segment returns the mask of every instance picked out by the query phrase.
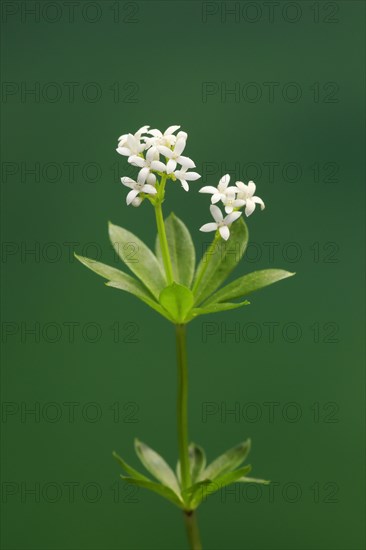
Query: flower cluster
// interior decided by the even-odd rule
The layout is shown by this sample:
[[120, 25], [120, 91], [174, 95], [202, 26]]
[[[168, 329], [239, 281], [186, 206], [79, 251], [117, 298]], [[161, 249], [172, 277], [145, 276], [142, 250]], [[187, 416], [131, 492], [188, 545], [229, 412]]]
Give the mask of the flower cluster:
[[189, 181], [194, 181], [200, 178], [200, 174], [188, 170], [195, 167], [195, 163], [190, 158], [183, 155], [188, 135], [183, 130], [176, 133], [181, 127], [175, 125], [168, 127], [164, 133], [157, 129], [152, 129], [148, 126], [143, 126], [134, 134], [125, 134], [119, 137], [117, 152], [122, 155], [128, 157], [128, 162], [140, 169], [136, 181], [128, 177], [121, 178], [122, 184], [130, 189], [126, 199], [127, 205], [139, 206], [146, 196], [155, 196], [158, 191], [157, 175], [174, 181], [179, 180], [185, 191], [189, 190]]
[[[222, 238], [226, 241], [230, 235], [229, 226], [241, 216], [242, 212], [238, 211], [240, 208], [245, 206], [245, 215], [248, 216], [253, 213], [257, 204], [259, 204], [262, 210], [265, 208], [264, 202], [259, 197], [255, 196], [256, 186], [252, 180], [247, 185], [240, 181], [235, 182], [235, 186], [229, 186], [231, 176], [227, 174], [220, 179], [217, 187], [209, 186], [202, 187], [199, 192], [212, 194], [210, 211], [215, 221], [204, 225], [199, 229], [204, 232], [209, 232], [218, 230]], [[224, 206], [227, 215], [225, 218], [217, 204], [220, 200]]]

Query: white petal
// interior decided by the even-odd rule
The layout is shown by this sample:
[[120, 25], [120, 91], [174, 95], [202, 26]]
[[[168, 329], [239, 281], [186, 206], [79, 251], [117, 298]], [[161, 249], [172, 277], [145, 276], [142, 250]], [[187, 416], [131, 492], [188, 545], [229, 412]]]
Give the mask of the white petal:
[[182, 179], [181, 180], [180, 179], [181, 183], [181, 184], [184, 190], [187, 192], [189, 191], [189, 185], [186, 180]]
[[129, 148], [125, 147], [118, 147], [116, 150], [118, 153], [124, 156], [130, 156], [131, 152]]
[[256, 196], [255, 196], [253, 197], [252, 198], [253, 202], [254, 202], [260, 205], [261, 206], [261, 210], [263, 210], [265, 208], [265, 204], [264, 204], [263, 200]]
[[153, 146], [147, 151], [146, 155], [146, 159], [148, 163], [150, 163], [155, 160], [158, 160], [159, 156], [159, 152], [157, 148]]
[[146, 183], [150, 185], [155, 185], [156, 181], [156, 177], [153, 173], [149, 173], [146, 179]]
[[166, 165], [160, 161], [156, 160], [151, 162], [151, 169], [154, 170], [162, 172], [165, 172], [166, 168]]
[[152, 129], [151, 131], [150, 129], [148, 133], [154, 136], [155, 137], [162, 137], [162, 134], [160, 130], [156, 129]]
[[176, 156], [180, 156], [183, 151], [185, 148], [186, 144], [186, 140], [182, 138], [178, 138], [180, 139], [177, 139], [174, 150], [174, 152]]
[[177, 139], [180, 138], [184, 138], [186, 141], [188, 137], [188, 134], [186, 133], [187, 132], [181, 131], [180, 132], [179, 131], [177, 135]]
[[135, 207], [141, 206], [139, 205], [142, 203], [142, 199], [140, 197], [136, 197], [132, 202], [131, 205]]
[[226, 241], [229, 239], [230, 235], [230, 231], [228, 227], [226, 226], [221, 226], [219, 229], [220, 234], [222, 238]]
[[198, 173], [194, 172], [186, 172], [185, 175], [185, 179], [189, 181], [194, 181], [200, 178], [201, 177]]
[[145, 167], [139, 171], [137, 179], [138, 183], [143, 184], [144, 184], [150, 172], [149, 173], [149, 168]]
[[158, 149], [161, 154], [168, 158], [172, 158], [173, 156], [173, 151], [171, 151], [168, 147], [161, 145], [157, 147], [159, 148]]
[[132, 179], [128, 177], [122, 177], [121, 180], [122, 184], [127, 187], [131, 189], [133, 189], [136, 184], [136, 182]]
[[211, 201], [212, 204], [216, 204], [218, 202], [223, 198], [222, 194], [218, 193], [217, 194], [217, 189], [215, 189], [216, 193], [212, 196]]
[[223, 219], [223, 215], [220, 209], [220, 208], [215, 205], [211, 205], [210, 207], [210, 211], [214, 219], [217, 223], [220, 223]]
[[135, 198], [136, 198], [140, 191], [133, 189], [128, 194], [126, 198], [126, 201], [127, 205], [130, 205]]
[[235, 212], [230, 213], [229, 215], [225, 217], [224, 223], [227, 225], [231, 224], [232, 223], [238, 219], [242, 214], [242, 212], [235, 211]]
[[177, 163], [174, 159], [170, 159], [167, 164], [166, 166], [166, 170], [167, 174], [171, 174], [176, 169]]
[[232, 203], [235, 208], [239, 208], [245, 205], [245, 201], [240, 199], [237, 199], [232, 202], [234, 203]]
[[146, 164], [146, 163], [145, 159], [141, 157], [136, 155], [132, 155], [128, 160], [131, 165], [139, 167], [141, 168], [145, 166]]
[[152, 195], [157, 193], [157, 192], [156, 188], [149, 184], [147, 184], [142, 187], [141, 191], [148, 194], [152, 194]]
[[216, 231], [218, 226], [217, 225], [217, 224], [212, 222], [210, 223], [204, 224], [200, 229], [200, 231], [207, 232]]
[[247, 185], [240, 181], [236, 181], [235, 183], [237, 187], [241, 192], [246, 193], [247, 193], [248, 190]]
[[229, 214], [233, 212], [233, 206], [225, 206], [225, 211], [228, 215]]
[[193, 160], [188, 157], [184, 156], [180, 156], [175, 160], [181, 164], [184, 169], [188, 169], [196, 167], [195, 166], [195, 164]]
[[164, 133], [165, 137], [166, 136], [170, 135], [180, 128], [180, 126], [174, 125], [169, 127], [168, 127]]
[[198, 191], [201, 193], [208, 193], [215, 194], [217, 193], [217, 189], [215, 187], [211, 186], [204, 186]]
[[245, 215], [248, 216], [249, 216], [254, 212], [255, 208], [255, 203], [253, 200], [249, 199], [246, 200]]
[[135, 137], [140, 138], [142, 134], [147, 132], [149, 128], [149, 127], [150, 126], [146, 125], [142, 127], [135, 133]]
[[220, 180], [218, 185], [218, 189], [222, 192], [226, 189], [229, 184], [230, 180], [230, 176], [229, 174], [225, 174]]
[[250, 196], [253, 196], [256, 190], [256, 186], [254, 182], [253, 181], [249, 181], [248, 184], [248, 190], [250, 194]]

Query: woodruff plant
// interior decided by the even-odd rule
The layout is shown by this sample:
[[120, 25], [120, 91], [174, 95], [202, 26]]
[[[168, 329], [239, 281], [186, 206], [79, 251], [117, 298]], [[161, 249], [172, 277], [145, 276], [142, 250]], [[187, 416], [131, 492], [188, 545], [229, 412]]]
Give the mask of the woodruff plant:
[[[140, 239], [124, 228], [109, 223], [109, 235], [113, 246], [118, 255], [135, 276], [131, 276], [117, 269], [85, 257], [77, 256], [81, 263], [107, 280], [107, 286], [131, 293], [175, 325], [178, 373], [177, 419], [179, 458], [175, 473], [159, 454], [141, 441], [135, 440], [136, 454], [152, 478], [141, 473], [125, 462], [117, 453], [113, 453], [125, 473], [122, 477], [126, 482], [153, 491], [183, 510], [188, 537], [192, 550], [202, 549], [195, 511], [207, 496], [228, 485], [238, 482], [269, 483], [265, 480], [248, 477], [251, 465], [243, 465], [251, 448], [249, 439], [224, 453], [207, 465], [205, 452], [198, 444], [189, 443], [187, 407], [188, 392], [186, 338], [186, 325], [199, 316], [240, 308], [249, 304], [245, 297], [257, 290], [294, 274], [280, 269], [259, 270], [242, 276], [225, 286], [221, 286], [242, 258], [248, 242], [248, 231], [240, 209], [248, 216], [252, 214], [258, 204], [263, 211], [265, 204], [255, 195], [256, 187], [252, 180], [247, 185], [239, 181], [229, 187], [230, 175], [223, 175], [217, 187], [205, 186], [199, 192], [212, 194], [210, 210], [214, 221], [203, 225], [199, 230], [216, 233], [212, 242], [196, 267], [195, 249], [189, 231], [183, 222], [172, 213], [164, 220], [162, 210], [167, 183], [179, 180], [184, 190], [189, 191], [189, 182], [200, 178], [199, 174], [190, 170], [195, 167], [194, 161], [182, 154], [186, 146], [187, 133], [179, 130], [181, 126], [170, 126], [164, 133], [145, 125], [135, 133], [121, 135], [116, 152], [128, 158], [128, 162], [139, 169], [136, 181], [128, 177], [121, 178], [122, 184], [129, 189], [126, 199], [127, 204], [138, 208], [145, 200], [154, 208], [157, 227], [157, 236], [155, 254]], [[135, 262], [129, 262], [129, 246], [132, 242], [136, 247]], [[221, 202], [225, 210], [225, 217], [217, 204]]]

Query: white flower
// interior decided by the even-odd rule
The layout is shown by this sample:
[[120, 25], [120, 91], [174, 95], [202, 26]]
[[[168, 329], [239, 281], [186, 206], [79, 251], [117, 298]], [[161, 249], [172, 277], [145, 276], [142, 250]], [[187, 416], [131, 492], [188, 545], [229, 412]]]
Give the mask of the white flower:
[[183, 137], [179, 137], [176, 142], [173, 150], [165, 146], [158, 146], [159, 152], [169, 159], [167, 165], [166, 170], [169, 175], [176, 169], [177, 163], [181, 164], [183, 169], [187, 169], [195, 167], [195, 163], [189, 158], [181, 155], [186, 145], [186, 139]]
[[220, 208], [215, 205], [211, 205], [210, 210], [215, 222], [208, 223], [204, 225], [200, 228], [200, 231], [207, 232], [215, 231], [218, 229], [221, 236], [224, 240], [228, 240], [230, 235], [230, 231], [228, 226], [239, 218], [242, 214], [242, 212], [233, 212], [228, 215], [224, 218]]
[[183, 168], [182, 170], [178, 170], [173, 172], [173, 175], [181, 182], [182, 186], [185, 191], [189, 191], [189, 186], [188, 181], [194, 181], [200, 178], [201, 177], [198, 173], [194, 172], [187, 172], [187, 169]]
[[200, 193], [208, 193], [212, 194], [211, 203], [214, 204], [221, 200], [224, 202], [227, 193], [237, 192], [237, 189], [234, 187], [228, 187], [230, 180], [230, 175], [226, 173], [219, 181], [217, 188], [210, 186], [205, 186], [199, 190]]
[[[236, 193], [235, 188], [231, 187], [227, 188], [223, 199], [222, 197], [222, 202], [225, 207], [225, 212], [229, 215], [232, 211], [233, 213], [234, 208], [239, 208], [243, 206], [244, 206], [245, 202], [244, 200], [236, 198]], [[230, 190], [234, 189], [233, 191]]]
[[161, 145], [165, 146], [170, 147], [175, 144], [177, 137], [174, 133], [180, 128], [180, 126], [174, 125], [167, 128], [163, 134], [160, 130], [156, 129], [151, 129], [148, 133], [153, 136], [152, 138], [148, 137], [144, 138], [147, 146], [148, 147]]
[[262, 211], [265, 207], [264, 201], [258, 197], [253, 195], [256, 190], [256, 186], [253, 181], [249, 181], [247, 185], [240, 181], [236, 181], [236, 185], [238, 189], [237, 198], [245, 201], [245, 212], [246, 216], [250, 216], [254, 211], [257, 203], [261, 206]]
[[130, 134], [125, 134], [119, 137], [119, 141], [117, 151], [121, 155], [130, 157], [134, 155], [138, 155], [145, 150], [146, 146], [144, 143], [141, 143], [141, 138], [142, 134], [147, 132], [149, 126], [142, 126], [134, 135]]
[[122, 177], [121, 180], [122, 184], [131, 189], [126, 198], [127, 205], [139, 206], [142, 201], [138, 196], [141, 192], [153, 195], [157, 193], [156, 188], [149, 184], [145, 184], [147, 173], [141, 174], [141, 170], [138, 176], [137, 182], [132, 179], [128, 177]]
[[160, 161], [159, 160], [159, 152], [155, 147], [151, 147], [146, 154], [146, 158], [138, 155], [134, 155], [129, 158], [129, 162], [133, 165], [141, 168], [139, 175], [146, 178], [148, 184], [154, 185], [156, 181], [156, 176], [150, 172], [154, 171], [165, 172], [167, 166]]

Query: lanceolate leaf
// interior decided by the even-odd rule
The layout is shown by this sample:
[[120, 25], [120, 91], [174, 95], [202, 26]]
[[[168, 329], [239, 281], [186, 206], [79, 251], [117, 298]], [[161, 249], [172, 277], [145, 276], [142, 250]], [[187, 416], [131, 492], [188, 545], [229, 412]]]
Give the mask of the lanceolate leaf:
[[194, 298], [191, 290], [183, 286], [176, 283], [174, 283], [167, 287], [160, 293], [159, 300], [160, 304], [165, 308], [175, 323], [183, 323], [192, 307], [194, 302]]
[[248, 241], [248, 231], [245, 223], [242, 218], [231, 225], [230, 232], [230, 237], [227, 242], [220, 238], [217, 242], [213, 249], [207, 250], [198, 266], [193, 285], [195, 297], [195, 303], [200, 304], [212, 294], [224, 281], [229, 275], [241, 259], [245, 251]]
[[238, 481], [251, 471], [251, 466], [249, 465], [233, 471], [230, 471], [219, 477], [214, 481], [205, 480], [188, 489], [189, 495], [185, 491], [182, 495], [190, 497], [190, 507], [195, 508], [209, 496], [225, 487]]
[[180, 491], [177, 479], [173, 471], [162, 457], [147, 445], [136, 439], [135, 442], [135, 450], [140, 460], [147, 470], [164, 485], [170, 488], [174, 492], [179, 495]]
[[119, 256], [122, 260], [129, 268], [143, 283], [151, 292], [157, 298], [166, 284], [165, 278], [160, 265], [156, 257], [150, 249], [137, 237], [132, 233], [111, 223], [109, 225], [109, 234], [112, 245]]
[[[205, 452], [203, 448], [194, 443], [190, 443], [188, 448], [189, 454], [189, 459], [191, 479], [192, 483], [195, 483], [199, 475], [206, 465], [206, 457]], [[176, 469], [177, 475], [179, 482], [181, 481], [181, 474], [180, 461], [178, 460]]]
[[206, 304], [198, 308], [194, 308], [191, 313], [190, 318], [194, 318], [201, 315], [220, 312], [239, 308], [250, 304], [250, 302], [246, 300], [246, 301], [235, 303], [209, 303], [206, 307]]
[[254, 483], [263, 484], [267, 485], [271, 483], [269, 480], [265, 480], [256, 478], [247, 477], [243, 476], [237, 480], [237, 482], [244, 483]]
[[128, 464], [115, 452], [112, 452], [113, 456], [121, 466], [125, 472], [135, 479], [137, 479], [145, 481], [150, 481], [147, 477], [137, 471]]
[[106, 283], [110, 286], [115, 286], [115, 287], [130, 293], [134, 295], [149, 304], [154, 301], [158, 305], [155, 301], [152, 295], [141, 282], [127, 274], [115, 268], [94, 260], [84, 257], [76, 255], [74, 256], [84, 265], [99, 275], [109, 280], [114, 284]]
[[201, 480], [209, 479], [213, 481], [217, 478], [238, 467], [244, 462], [250, 450], [251, 444], [250, 438], [248, 440], [227, 451], [218, 457], [203, 470], [198, 478]]
[[152, 481], [148, 480], [147, 481], [121, 475], [121, 478], [128, 483], [134, 485], [147, 489], [159, 495], [168, 500], [180, 508], [184, 509], [184, 504], [180, 497], [168, 487]]
[[212, 295], [205, 303], [203, 307], [220, 302], [225, 302], [246, 296], [255, 291], [270, 285], [281, 280], [292, 276], [295, 274], [281, 269], [265, 269], [247, 274], [235, 280]]
[[[165, 221], [165, 226], [169, 252], [172, 264], [173, 273], [175, 281], [187, 287], [191, 286], [195, 268], [195, 248], [189, 231], [185, 224], [175, 215], [172, 212]], [[156, 255], [159, 260], [161, 265], [163, 266], [159, 237], [157, 237], [156, 244]]]

